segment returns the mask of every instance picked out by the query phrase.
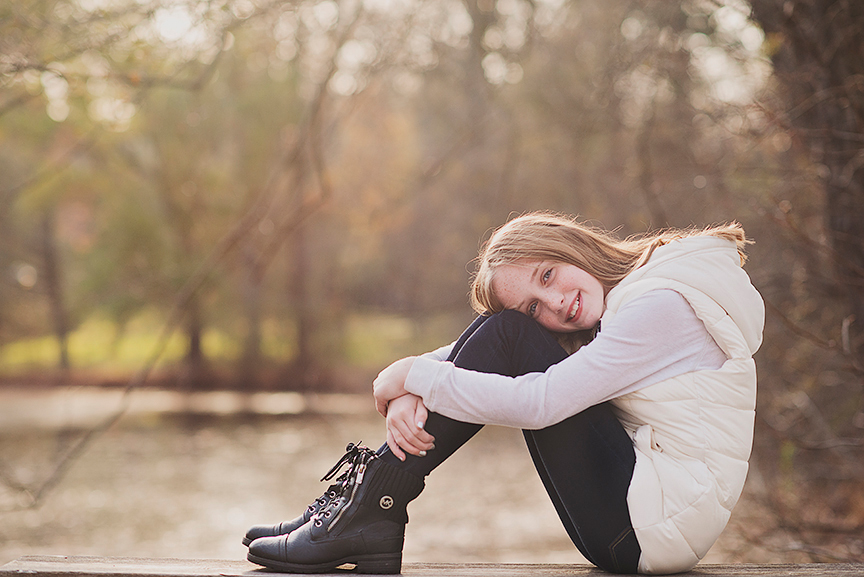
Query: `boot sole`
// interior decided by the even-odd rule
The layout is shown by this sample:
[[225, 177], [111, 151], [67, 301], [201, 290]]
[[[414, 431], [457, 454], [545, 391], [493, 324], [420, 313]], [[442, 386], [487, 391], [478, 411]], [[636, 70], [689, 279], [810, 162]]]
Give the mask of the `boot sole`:
[[352, 572], [366, 574], [398, 574], [401, 570], [401, 552], [385, 554], [374, 554], [348, 557], [330, 562], [317, 564], [301, 564], [284, 562], [255, 556], [251, 553], [246, 554], [249, 561], [280, 572], [301, 573], [322, 573], [331, 571], [342, 565], [348, 564], [356, 565]]
[[291, 534], [289, 533], [270, 535], [262, 535], [254, 539], [246, 537], [245, 536], [242, 540], [242, 544], [247, 547], [249, 547], [254, 540], [258, 538], [275, 537]]

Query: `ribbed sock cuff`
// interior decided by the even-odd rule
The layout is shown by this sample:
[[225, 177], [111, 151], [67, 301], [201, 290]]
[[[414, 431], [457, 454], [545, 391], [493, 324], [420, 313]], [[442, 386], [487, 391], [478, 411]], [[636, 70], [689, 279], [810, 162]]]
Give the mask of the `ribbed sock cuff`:
[[[368, 492], [373, 495], [387, 493], [398, 503], [404, 503], [405, 505], [419, 495], [425, 487], [425, 482], [423, 478], [401, 470], [396, 466], [388, 463], [379, 458], [371, 461], [368, 466], [372, 469], [370, 484]], [[371, 472], [367, 471], [367, 476]]]

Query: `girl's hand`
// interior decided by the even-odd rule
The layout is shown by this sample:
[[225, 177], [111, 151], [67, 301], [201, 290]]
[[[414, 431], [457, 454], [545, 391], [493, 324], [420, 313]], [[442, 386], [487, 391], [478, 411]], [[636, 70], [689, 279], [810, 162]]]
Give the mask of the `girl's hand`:
[[392, 400], [407, 394], [407, 392], [404, 387], [404, 383], [416, 357], [412, 356], [396, 361], [380, 372], [377, 378], [373, 381], [374, 395], [377, 410], [382, 416], [386, 417], [388, 412], [388, 403]]
[[409, 393], [390, 401], [386, 418], [387, 428], [387, 443], [394, 455], [401, 460], [405, 460], [404, 451], [417, 456], [425, 456], [425, 452], [434, 448], [434, 438], [423, 429], [428, 412], [420, 397]]

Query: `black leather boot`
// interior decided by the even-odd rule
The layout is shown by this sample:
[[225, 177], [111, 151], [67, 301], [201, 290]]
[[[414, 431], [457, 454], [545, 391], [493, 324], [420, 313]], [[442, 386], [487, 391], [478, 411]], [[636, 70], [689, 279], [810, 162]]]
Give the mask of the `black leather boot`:
[[345, 464], [349, 464], [349, 468], [327, 489], [324, 494], [311, 503], [301, 515], [292, 520], [270, 525], [256, 525], [249, 528], [241, 542], [248, 547], [251, 542], [258, 538], [275, 536], [288, 534], [308, 522], [313, 515], [323, 509], [334, 499], [344, 492], [344, 487], [349, 478], [353, 477], [361, 461], [361, 454], [373, 452], [366, 447], [350, 443], [346, 448], [346, 452], [336, 464], [322, 477], [321, 482], [331, 480]]
[[408, 503], [419, 495], [425, 484], [422, 478], [403, 471], [383, 461], [370, 451], [362, 453], [359, 464], [344, 486], [341, 494], [312, 516], [308, 522], [286, 535], [258, 538], [251, 543], [247, 557], [249, 561], [277, 571], [304, 573], [326, 572], [345, 564], [353, 564], [357, 573], [391, 574], [400, 572]]

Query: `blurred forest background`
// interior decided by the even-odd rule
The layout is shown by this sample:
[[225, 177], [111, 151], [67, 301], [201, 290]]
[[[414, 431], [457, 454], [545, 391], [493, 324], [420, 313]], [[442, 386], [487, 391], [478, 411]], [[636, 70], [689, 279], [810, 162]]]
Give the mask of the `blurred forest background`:
[[[755, 541], [779, 530], [791, 536], [786, 546], [815, 561], [864, 560], [864, 8], [858, 0], [196, 0], [0, 0], [0, 375], [5, 388], [99, 385], [183, 390], [368, 392], [370, 380], [387, 362], [450, 342], [471, 317], [466, 297], [471, 264], [482, 238], [513, 214], [540, 208], [568, 212], [627, 235], [669, 226], [684, 227], [739, 220], [754, 241], [747, 269], [769, 309], [763, 346], [757, 355], [760, 383], [754, 462], [763, 481], [764, 524], [749, 537]], [[42, 492], [16, 478], [14, 461], [0, 454], [0, 479], [7, 490], [32, 496], [12, 507], [39, 507]]]

